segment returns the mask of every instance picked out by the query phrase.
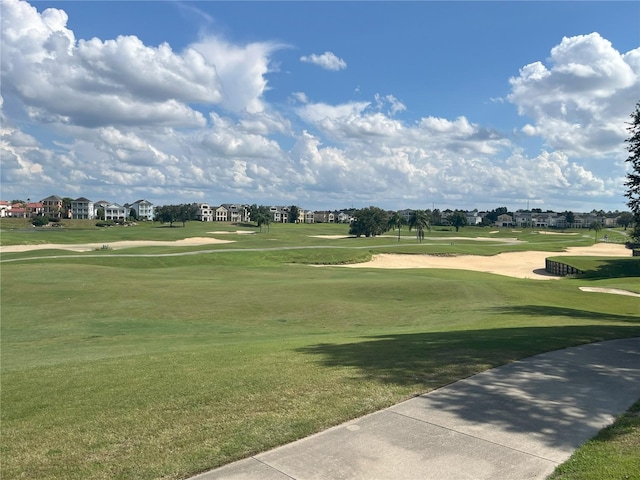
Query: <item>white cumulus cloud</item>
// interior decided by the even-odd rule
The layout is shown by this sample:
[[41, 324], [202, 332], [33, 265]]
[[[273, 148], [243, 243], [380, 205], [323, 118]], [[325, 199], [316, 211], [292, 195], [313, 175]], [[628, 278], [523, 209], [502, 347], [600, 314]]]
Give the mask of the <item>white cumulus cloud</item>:
[[603, 156], [614, 153], [621, 154], [624, 150], [621, 146], [627, 135], [626, 122], [640, 91], [640, 47], [623, 54], [616, 50], [610, 42], [597, 33], [590, 34], [563, 38], [561, 42], [551, 49], [548, 66], [539, 61], [523, 66], [518, 76], [510, 79], [511, 89], [508, 100], [517, 106], [520, 114], [533, 120], [535, 125], [527, 125], [522, 131], [527, 134], [535, 133], [543, 137], [549, 146], [566, 151], [578, 156]]
[[333, 71], [337, 71], [345, 69], [347, 67], [347, 63], [342, 59], [336, 56], [333, 52], [328, 51], [324, 53], [319, 55], [317, 54], [313, 54], [300, 57], [300, 61], [317, 65], [324, 69]]

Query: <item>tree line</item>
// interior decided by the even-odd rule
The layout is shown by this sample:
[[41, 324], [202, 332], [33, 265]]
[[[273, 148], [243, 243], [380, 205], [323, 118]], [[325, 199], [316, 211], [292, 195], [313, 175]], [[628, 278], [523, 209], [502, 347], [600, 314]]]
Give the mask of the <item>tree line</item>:
[[377, 207], [372, 206], [357, 210], [353, 214], [353, 220], [350, 225], [349, 234], [357, 236], [373, 237], [391, 230], [398, 230], [398, 241], [400, 241], [401, 228], [406, 225], [410, 231], [415, 231], [417, 241], [421, 242], [424, 238], [425, 231], [430, 231], [432, 225], [441, 223], [444, 218], [457, 231], [468, 223], [465, 212], [460, 210], [451, 211], [443, 217], [439, 211], [419, 210], [414, 210], [409, 213], [408, 217], [399, 212], [388, 212]]

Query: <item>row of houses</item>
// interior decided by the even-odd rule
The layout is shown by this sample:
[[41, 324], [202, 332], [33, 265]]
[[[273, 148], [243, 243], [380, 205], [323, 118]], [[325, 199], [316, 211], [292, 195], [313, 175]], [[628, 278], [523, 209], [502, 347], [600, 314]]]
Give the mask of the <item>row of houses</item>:
[[102, 200], [94, 202], [84, 197], [74, 199], [68, 202], [55, 194], [37, 202], [13, 203], [0, 200], [0, 217], [11, 217], [28, 218], [42, 216], [53, 218], [84, 219], [95, 219], [101, 217], [107, 220], [125, 220], [133, 216], [131, 211], [135, 212], [135, 218], [142, 220], [154, 220], [154, 208], [152, 203], [142, 199], [132, 203], [123, 205]]
[[[322, 211], [315, 211], [307, 210], [297, 207], [297, 212], [296, 214], [290, 206], [270, 206], [268, 211], [271, 221], [275, 223], [348, 223], [353, 219], [349, 214], [344, 212]], [[198, 203], [198, 220], [206, 222], [215, 221], [242, 222], [251, 222], [250, 206], [245, 204], [223, 204], [219, 206], [212, 206], [207, 203]], [[297, 215], [295, 219], [291, 219], [293, 214]]]
[[[614, 227], [617, 223], [617, 217], [609, 217], [592, 213], [586, 213], [572, 214], [573, 218], [569, 218], [565, 215], [553, 212], [535, 213], [524, 211], [518, 211], [513, 214], [505, 214], [499, 215], [493, 224], [498, 227], [533, 228], [556, 228], [560, 229], [573, 228], [589, 228], [595, 221], [604, 227]], [[482, 216], [477, 212], [472, 212], [467, 214], [467, 224], [472, 225], [482, 224]]]
[[[84, 197], [71, 200], [52, 195], [37, 202], [13, 203], [0, 200], [0, 217], [17, 217], [21, 218], [39, 216], [75, 219], [94, 219], [98, 218], [117, 221], [133, 217], [139, 220], [154, 221], [155, 209], [152, 203], [143, 199], [122, 205], [102, 200], [94, 202]], [[512, 214], [507, 213], [497, 216], [496, 221], [489, 222], [485, 220], [490, 213], [475, 210], [465, 212], [467, 225], [490, 224], [497, 227], [514, 228], [587, 228], [594, 222], [598, 222], [605, 227], [614, 227], [617, 222], [617, 217], [600, 215], [593, 213], [579, 213], [568, 215], [552, 212], [536, 212], [519, 210]], [[273, 223], [348, 223], [352, 221], [351, 210], [313, 211], [295, 207], [297, 214], [291, 206], [271, 206], [268, 211]], [[197, 220], [205, 222], [222, 222], [247, 223], [251, 221], [250, 206], [245, 204], [223, 204], [216, 206], [206, 203], [197, 203]], [[406, 209], [399, 212], [408, 219], [413, 210]], [[447, 225], [446, 217], [449, 211], [445, 210], [439, 223]], [[291, 218], [295, 213], [298, 218]]]

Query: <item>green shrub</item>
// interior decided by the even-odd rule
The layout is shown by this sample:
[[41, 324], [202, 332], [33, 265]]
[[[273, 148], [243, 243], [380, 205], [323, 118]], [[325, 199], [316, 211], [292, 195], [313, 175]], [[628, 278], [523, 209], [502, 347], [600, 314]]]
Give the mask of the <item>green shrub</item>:
[[36, 217], [32, 219], [32, 225], [36, 227], [40, 227], [48, 224], [49, 223], [49, 219], [44, 217]]

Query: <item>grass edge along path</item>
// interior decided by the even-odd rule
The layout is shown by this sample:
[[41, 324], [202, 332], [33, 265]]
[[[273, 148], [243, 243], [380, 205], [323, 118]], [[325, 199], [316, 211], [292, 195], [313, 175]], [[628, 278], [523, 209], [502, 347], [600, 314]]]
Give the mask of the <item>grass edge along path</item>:
[[608, 479], [635, 480], [640, 478], [640, 398], [627, 411], [616, 419], [613, 424], [600, 431], [596, 436], [577, 449], [567, 461], [557, 467], [547, 480], [599, 480]]

